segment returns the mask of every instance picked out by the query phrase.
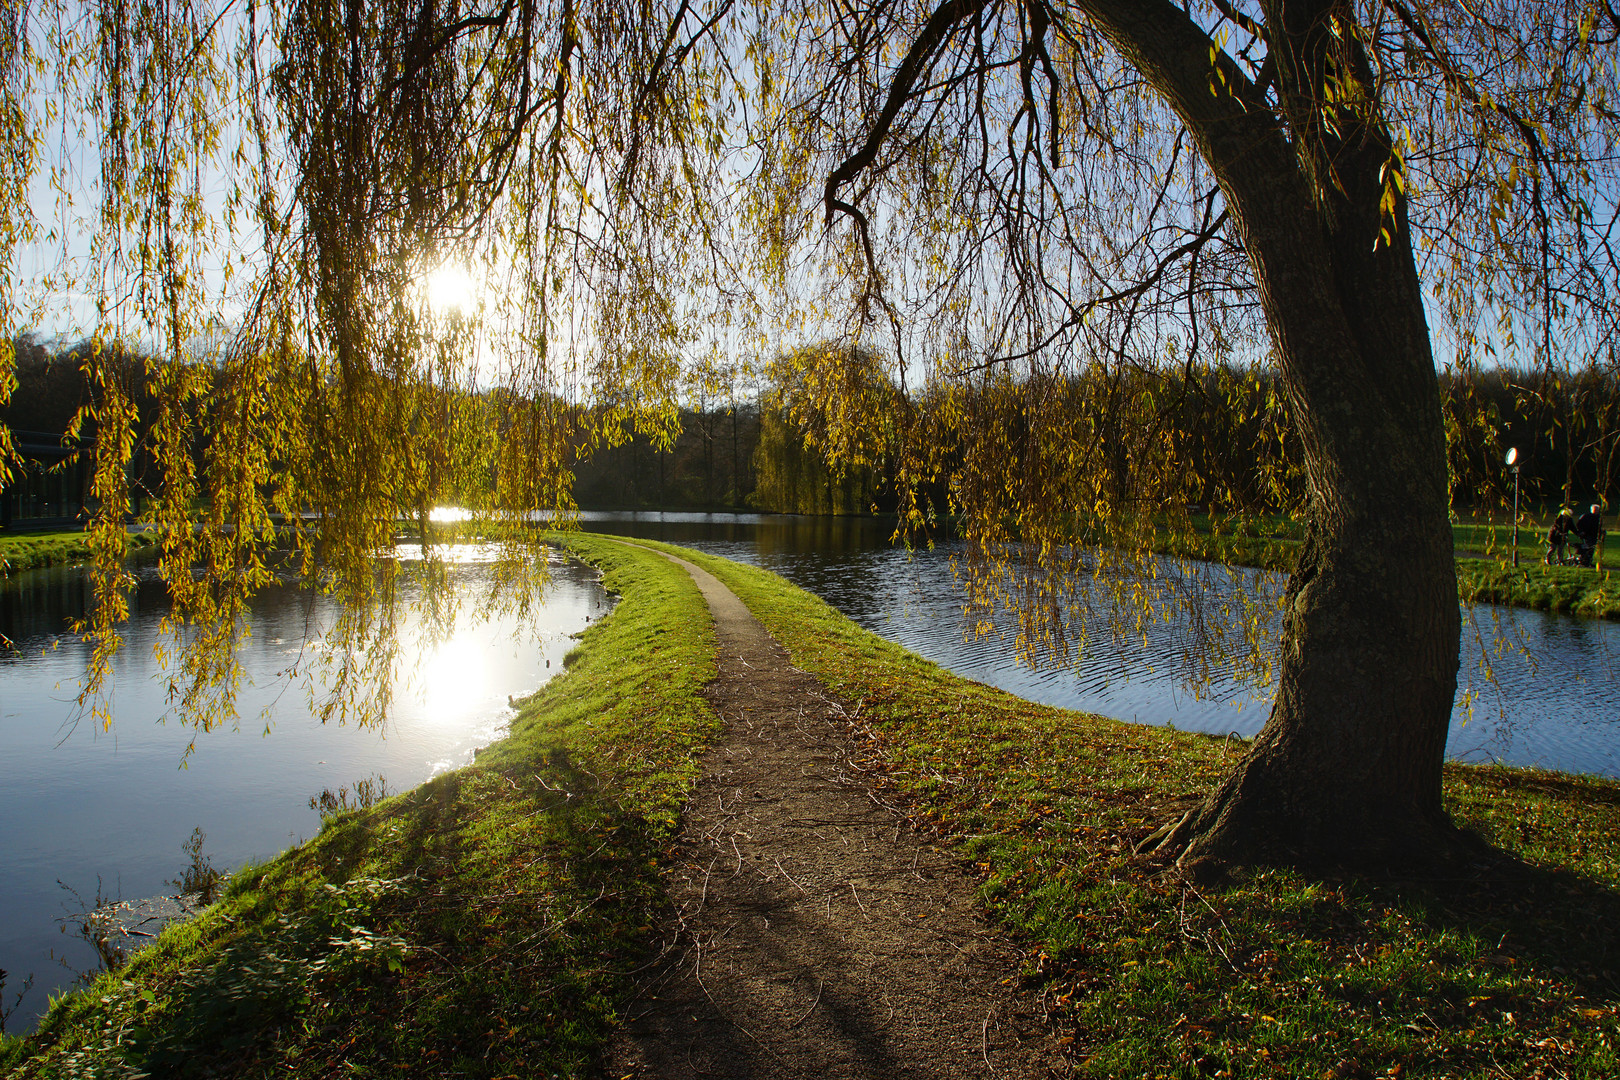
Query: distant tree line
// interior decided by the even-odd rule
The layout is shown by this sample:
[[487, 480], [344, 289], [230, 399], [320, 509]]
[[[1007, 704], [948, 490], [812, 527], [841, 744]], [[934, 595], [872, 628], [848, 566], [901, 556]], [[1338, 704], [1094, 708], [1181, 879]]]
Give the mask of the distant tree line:
[[[1196, 364], [1172, 370], [1089, 370], [1061, 378], [992, 380], [908, 397], [881, 375], [873, 358], [854, 353], [829, 360], [829, 346], [812, 346], [778, 358], [759, 397], [681, 410], [673, 443], [664, 446], [654, 434], [636, 433], [617, 445], [575, 447], [574, 496], [582, 508], [753, 509], [769, 512], [840, 515], [897, 512], [903, 470], [919, 466], [903, 458], [901, 428], [929, 424], [935, 454], [919, 487], [928, 513], [948, 516], [965, 451], [951, 431], [963, 424], [1000, 430], [1004, 474], [1029, 476], [1042, 469], [1042, 448], [1053, 444], [1097, 446], [1097, 479], [1116, 506], [1165, 500], [1169, 492], [1192, 507], [1238, 512], [1288, 508], [1299, 498], [1301, 485], [1280, 385], [1268, 369]], [[1526, 507], [1620, 503], [1620, 381], [1602, 368], [1570, 376], [1500, 369], [1466, 376], [1442, 375], [1454, 509], [1472, 511], [1499, 510], [1511, 500], [1512, 477], [1503, 460], [1506, 448], [1517, 447], [1522, 502]], [[13, 431], [95, 438], [94, 420], [74, 423], [95, 392], [82, 371], [90, 340], [51, 345], [25, 335], [16, 341], [16, 387], [0, 416]], [[155, 410], [142, 355], [110, 344], [139, 420], [131, 466], [137, 513], [148, 477], [144, 435]], [[852, 398], [861, 404], [848, 416], [827, 416], [824, 402]], [[842, 379], [839, 398], [821, 380]], [[849, 381], [868, 380], [864, 390], [852, 393]], [[34, 461], [36, 473], [56, 463]]]
[[892, 475], [870, 465], [838, 467], [829, 463], [825, 455], [807, 440], [805, 433], [794, 423], [790, 414], [778, 403], [762, 413], [759, 442], [755, 456], [757, 483], [753, 501], [759, 508], [777, 512], [823, 515], [845, 515], [894, 511]]
[[1620, 497], [1620, 378], [1614, 364], [1569, 374], [1548, 371], [1496, 370], [1463, 377], [1443, 376], [1440, 382], [1445, 401], [1453, 508], [1498, 509], [1512, 501], [1512, 476], [1503, 459], [1508, 448], [1517, 448], [1521, 503], [1546, 508], [1567, 504], [1581, 506], [1595, 501], [1612, 511]]
[[[162, 494], [163, 472], [156, 459], [165, 405], [160, 397], [164, 369], [151, 355], [124, 343], [91, 339], [50, 343], [27, 334], [15, 339], [15, 387], [0, 408], [0, 423], [15, 433], [27, 433], [16, 441], [20, 459], [10, 463], [11, 481], [0, 471], [0, 488], [14, 504], [45, 486], [54, 491], [66, 485], [76, 488], [67, 504], [72, 515], [96, 504], [87, 489], [99, 433], [96, 420], [103, 397], [117, 396], [127, 403], [130, 419], [127, 454], [128, 511], [138, 516]], [[493, 486], [494, 459], [491, 424], [505, 402], [501, 392], [476, 394], [444, 390], [434, 404], [436, 411], [468, 414], [456, 428], [461, 437], [447, 440], [439, 449], [445, 471], [472, 478], [461, 484], [459, 494], [470, 497]], [[197, 418], [214, 405], [220, 388], [219, 368], [201, 353], [181, 367], [203, 387], [184, 407], [189, 420], [179, 442], [198, 471], [218, 466], [216, 447]], [[304, 385], [310, 373], [297, 371], [277, 385], [294, 409], [313, 416], [319, 413]], [[561, 414], [566, 425], [568, 410], [553, 401], [529, 405]], [[272, 473], [285, 471], [288, 463], [277, 455], [264, 464]], [[409, 416], [372, 417], [377, 422], [410, 423]], [[300, 441], [319, 447], [318, 435]]]
[[574, 496], [584, 509], [648, 509], [731, 510], [752, 507], [757, 480], [755, 456], [760, 439], [760, 409], [752, 402], [739, 401], [715, 408], [679, 410], [679, 430], [669, 446], [652, 434], [637, 432], [618, 445], [600, 447], [593, 452], [583, 449], [575, 467]]
[[[95, 404], [95, 389], [84, 375], [84, 360], [98, 345], [89, 339], [51, 346], [31, 335], [22, 335], [14, 341], [17, 384], [8, 401], [0, 405], [0, 420], [14, 430], [38, 432], [58, 436], [68, 434], [86, 440], [95, 438], [95, 419], [87, 413], [75, 431], [75, 420], [86, 407]], [[149, 417], [156, 404], [147, 387], [145, 375], [146, 357], [132, 350], [111, 343], [98, 347], [111, 358], [111, 365], [143, 414]]]
[[[8, 400], [0, 406], [0, 422], [13, 432], [18, 459], [10, 464], [11, 481], [0, 483], [0, 525], [39, 515], [51, 519], [76, 517], [83, 508], [88, 463], [81, 451], [94, 443], [98, 432], [92, 409], [96, 399], [95, 389], [85, 376], [82, 362], [96, 344], [88, 340], [52, 347], [28, 334], [15, 339], [16, 385]], [[150, 454], [146, 452], [146, 436], [155, 413], [155, 401], [146, 390], [144, 358], [133, 352], [110, 345], [108, 368], [130, 389], [138, 420], [130, 471], [137, 506], [152, 471]], [[0, 470], [0, 482], [5, 480], [6, 470]]]
[[[1058, 512], [1083, 512], [1100, 501], [1151, 510], [1177, 504], [1217, 513], [1288, 511], [1302, 504], [1305, 480], [1284, 387], [1274, 371], [1263, 367], [1211, 364], [1150, 368], [1093, 365], [1068, 374], [991, 378], [907, 397], [880, 376], [872, 359], [811, 348], [773, 364], [756, 461], [759, 507], [808, 513], [894, 511], [898, 476], [927, 477], [926, 511], [958, 506], [965, 475], [1000, 477], [1006, 485], [1039, 485]], [[1511, 504], [1513, 478], [1503, 459], [1507, 448], [1517, 448], [1521, 505], [1530, 510], [1598, 502], [1611, 509], [1620, 502], [1620, 383], [1614, 367], [1598, 365], [1575, 374], [1504, 369], [1441, 376], [1450, 465], [1451, 505], [1459, 512], [1497, 512]], [[925, 428], [930, 460], [908, 461], [900, 429]], [[994, 457], [994, 468], [963, 468], [967, 453]], [[832, 416], [825, 403], [852, 400], [860, 404]], [[969, 446], [959, 431], [998, 432]]]

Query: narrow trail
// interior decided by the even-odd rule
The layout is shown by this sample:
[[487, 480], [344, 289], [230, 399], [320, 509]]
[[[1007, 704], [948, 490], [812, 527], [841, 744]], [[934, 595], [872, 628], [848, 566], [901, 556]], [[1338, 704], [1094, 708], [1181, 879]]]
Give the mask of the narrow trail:
[[658, 932], [664, 955], [641, 978], [624, 1027], [607, 1055], [606, 1075], [616, 1078], [875, 1078], [1042, 1077], [1067, 1073], [1038, 1004], [1017, 988], [1020, 954], [978, 915], [974, 883], [942, 850], [915, 837], [901, 813], [882, 804], [847, 763], [851, 744], [847, 715], [812, 676], [791, 666], [787, 655], [734, 594], [707, 572], [675, 558], [696, 580], [717, 623], [719, 675], [706, 691], [727, 729], [703, 761], [704, 771], [685, 816], [669, 881], [673, 909]]

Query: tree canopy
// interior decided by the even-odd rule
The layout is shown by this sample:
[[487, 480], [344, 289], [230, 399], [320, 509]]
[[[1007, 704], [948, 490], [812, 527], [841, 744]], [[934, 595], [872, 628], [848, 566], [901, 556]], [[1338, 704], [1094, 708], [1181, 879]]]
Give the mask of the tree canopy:
[[[639, 433], [671, 438], [687, 370], [726, 355], [777, 353], [796, 363], [823, 445], [855, 456], [883, 439], [903, 493], [939, 477], [944, 444], [958, 440], [951, 506], [966, 523], [977, 595], [1017, 598], [1037, 638], [1073, 620], [1072, 573], [1107, 573], [1134, 599], [1149, 530], [1181, 524], [1198, 459], [1167, 435], [1164, 369], [1273, 369], [1276, 393], [1231, 397], [1283, 449], [1268, 483], [1227, 489], [1234, 510], [1281, 506], [1305, 520], [1308, 540], [1286, 594], [1276, 713], [1240, 770], [1165, 840], [1186, 859], [1333, 857], [1424, 861], [1457, 842], [1439, 799], [1439, 768], [1455, 680], [1458, 632], [1439, 365], [1465, 376], [1509, 359], [1556, 379], [1616, 363], [1617, 13], [1605, 1], [1023, 0], [704, 2], [587, 0], [37, 0], [0, 15], [0, 314], [16, 327], [44, 319], [53, 297], [87, 295], [101, 342], [140, 341], [158, 414], [144, 435], [162, 476], [151, 503], [193, 687], [220, 686], [245, 595], [265, 581], [275, 514], [292, 523], [305, 574], [354, 599], [377, 588], [372, 558], [402, 512], [421, 519], [452, 499], [520, 546], [522, 515], [545, 509], [567, 520], [574, 458]], [[84, 362], [94, 393], [100, 640], [114, 645], [135, 386], [94, 348]], [[476, 303], [436, 306], [425, 281], [460, 266], [479, 283]]]

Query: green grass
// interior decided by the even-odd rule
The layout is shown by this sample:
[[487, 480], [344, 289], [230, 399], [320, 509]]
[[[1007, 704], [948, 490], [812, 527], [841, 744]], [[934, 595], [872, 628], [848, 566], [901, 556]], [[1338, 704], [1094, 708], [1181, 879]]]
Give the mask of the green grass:
[[[77, 531], [59, 531], [43, 533], [0, 533], [0, 578], [19, 572], [49, 566], [66, 565], [87, 561], [92, 557], [84, 533]], [[150, 533], [134, 532], [130, 534], [131, 548], [151, 547], [155, 540]]]
[[1447, 766], [1445, 784], [1454, 816], [1532, 866], [1521, 879], [1419, 886], [1357, 879], [1323, 881], [1287, 871], [1263, 870], [1220, 888], [1198, 889], [1129, 854], [1135, 842], [1207, 791], [1242, 747], [1216, 739], [1043, 707], [959, 678], [857, 627], [821, 601], [762, 571], [686, 552], [735, 590], [802, 666], [859, 711], [864, 766], [922, 827], [949, 841], [981, 877], [983, 903], [1024, 943], [1030, 987], [1072, 1047], [1078, 1076], [1123, 1078], [1268, 1077], [1599, 1078], [1620, 1073], [1620, 783], [1515, 769]]
[[[1129, 854], [1137, 841], [1210, 788], [1241, 745], [1040, 706], [956, 677], [851, 623], [823, 602], [764, 571], [683, 551], [732, 587], [793, 656], [858, 713], [859, 767], [979, 874], [983, 904], [1023, 945], [1028, 989], [1070, 1046], [1082, 1077], [1601, 1078], [1620, 1074], [1620, 783], [1524, 770], [1448, 766], [1446, 792], [1456, 818], [1527, 862], [1522, 878], [1421, 886], [1264, 870], [1218, 888], [1196, 888]], [[694, 776], [694, 755], [718, 726], [697, 690], [713, 675], [713, 635], [696, 590], [676, 567], [601, 537], [569, 542], [607, 567], [624, 603], [585, 636], [569, 671], [525, 706], [512, 734], [469, 767], [365, 811], [340, 814], [311, 842], [234, 877], [227, 898], [192, 923], [173, 929], [121, 973], [57, 1004], [38, 1035], [0, 1049], [7, 1075], [429, 1076], [577, 1075], [591, 1068], [659, 903], [657, 867]]]
[[1161, 533], [1158, 548], [1160, 553], [1239, 565], [1286, 571], [1292, 567], [1301, 540], [1299, 526], [1281, 515], [1263, 515], [1241, 522], [1212, 520], [1208, 515], [1196, 515], [1191, 520], [1192, 530], [1190, 534]]
[[[1519, 531], [1520, 567], [1511, 566], [1512, 526], [1489, 522], [1457, 522], [1453, 524], [1460, 600], [1471, 603], [1490, 603], [1602, 618], [1620, 618], [1620, 585], [1603, 566], [1603, 548], [1595, 568], [1544, 565], [1544, 533], [1550, 525], [1551, 518], [1539, 525], [1523, 524]], [[1291, 570], [1300, 542], [1297, 527], [1280, 515], [1265, 515], [1241, 523], [1217, 522], [1206, 516], [1194, 517], [1191, 535], [1164, 538], [1158, 547], [1162, 553], [1283, 571]]]
[[713, 625], [690, 577], [658, 556], [604, 541], [579, 537], [575, 549], [607, 568], [606, 585], [625, 597], [610, 617], [587, 630], [563, 674], [523, 705], [509, 736], [467, 767], [365, 810], [336, 814], [313, 840], [233, 876], [224, 899], [191, 922], [171, 929], [121, 971], [55, 1003], [36, 1034], [0, 1047], [0, 1073], [17, 1078], [69, 1076], [426, 1077], [578, 1075], [588, 1069], [609, 1031], [661, 899], [657, 867], [696, 774], [695, 757], [719, 726], [699, 691], [714, 675]]
[[[1470, 553], [1510, 559], [1515, 535], [1511, 520], [1504, 522], [1489, 518], [1454, 521], [1453, 530], [1457, 550]], [[1526, 512], [1521, 519], [1517, 535], [1521, 563], [1528, 561], [1539, 562], [1545, 552], [1545, 537], [1557, 513], [1536, 513]], [[1585, 506], [1575, 509], [1576, 518], [1585, 510]]]
[[1577, 567], [1548, 566], [1541, 563], [1522, 562], [1518, 568], [1494, 559], [1460, 559], [1457, 567], [1460, 597], [1465, 601], [1494, 603], [1602, 618], [1620, 618], [1620, 582], [1612, 577], [1612, 571]]

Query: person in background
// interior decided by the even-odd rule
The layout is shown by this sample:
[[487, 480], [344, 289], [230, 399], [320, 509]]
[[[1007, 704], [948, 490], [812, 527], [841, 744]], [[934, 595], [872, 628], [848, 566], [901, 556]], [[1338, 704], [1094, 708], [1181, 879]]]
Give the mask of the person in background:
[[1574, 519], [1568, 508], [1563, 508], [1558, 514], [1548, 532], [1546, 539], [1548, 547], [1543, 561], [1548, 565], [1565, 565], [1567, 561], [1567, 540], [1574, 527]]
[[1574, 530], [1580, 541], [1579, 552], [1581, 566], [1593, 566], [1597, 547], [1604, 540], [1605, 531], [1602, 524], [1600, 504], [1592, 504], [1588, 512], [1582, 515], [1575, 523]]

